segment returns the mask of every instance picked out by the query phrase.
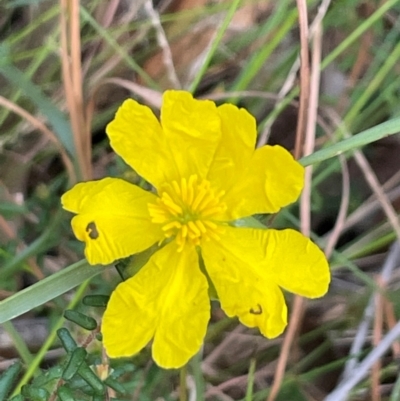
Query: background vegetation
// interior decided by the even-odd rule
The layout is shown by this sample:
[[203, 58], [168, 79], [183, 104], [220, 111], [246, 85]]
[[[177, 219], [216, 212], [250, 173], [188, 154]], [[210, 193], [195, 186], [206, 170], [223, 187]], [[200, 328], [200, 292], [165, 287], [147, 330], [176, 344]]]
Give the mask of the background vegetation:
[[[400, 125], [400, 2], [396, 0], [278, 0], [235, 0], [231, 1], [181, 0], [140, 1], [60, 0], [1, 0], [0, 5], [0, 375], [0, 400], [269, 400], [328, 400], [400, 400], [399, 357], [399, 326], [400, 228], [398, 212], [400, 205], [399, 137]], [[111, 150], [103, 129], [125, 97], [134, 97], [158, 110], [162, 91], [169, 88], [183, 88], [195, 92], [195, 96], [236, 103], [256, 116], [259, 126], [258, 145], [279, 143], [292, 151], [307, 168], [306, 187], [300, 201], [273, 218], [259, 215], [260, 222], [278, 227], [295, 227], [313, 238], [330, 257], [333, 279], [328, 296], [311, 302], [289, 296], [290, 323], [285, 335], [272, 341], [226, 317], [217, 304], [213, 305], [213, 315], [202, 354], [195, 357], [186, 369], [165, 371], [153, 364], [148, 348], [135, 358], [109, 361], [102, 350], [98, 327], [107, 297], [120, 279], [114, 267], [92, 268], [82, 259], [83, 249], [70, 232], [70, 215], [60, 209], [60, 195], [75, 182], [110, 175], [136, 182], [140, 180]]]

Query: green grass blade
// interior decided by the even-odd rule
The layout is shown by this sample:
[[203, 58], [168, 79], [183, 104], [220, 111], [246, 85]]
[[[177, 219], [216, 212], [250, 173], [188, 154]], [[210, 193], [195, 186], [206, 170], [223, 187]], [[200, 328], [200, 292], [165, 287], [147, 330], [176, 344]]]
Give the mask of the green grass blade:
[[3, 327], [6, 333], [7, 332], [13, 343], [15, 348], [22, 359], [27, 366], [33, 361], [33, 357], [29, 350], [27, 345], [19, 332], [15, 328], [11, 321], [3, 322]]
[[383, 138], [400, 132], [400, 118], [396, 118], [388, 121], [366, 130], [349, 138], [334, 144], [326, 148], [319, 150], [308, 156], [302, 158], [298, 161], [304, 166], [315, 164], [354, 149], [358, 149], [368, 144]]
[[0, 302], [0, 324], [16, 317], [30, 310], [51, 300], [77, 286], [86, 280], [91, 278], [101, 273], [111, 266], [90, 266], [86, 260], [82, 260], [46, 278], [23, 290]]
[[190, 86], [189, 91], [194, 93], [200, 82], [203, 76], [208, 68], [212, 58], [220, 43], [233, 17], [235, 12], [240, 4], [241, 0], [233, 0], [226, 16], [217, 32], [216, 36], [212, 42], [209, 52], [207, 54], [205, 59], [196, 76]]
[[368, 18], [355, 29], [344, 41], [332, 51], [329, 55], [325, 57], [321, 63], [321, 70], [325, 69], [326, 67], [342, 53], [353, 43], [366, 31], [376, 22], [391, 8], [397, 4], [399, 0], [388, 0]]
[[253, 397], [253, 393], [255, 376], [256, 364], [256, 359], [251, 357], [250, 364], [248, 375], [248, 379], [246, 392], [245, 401], [252, 401]]
[[242, 73], [234, 84], [231, 90], [234, 91], [238, 91], [245, 90], [260, 71], [273, 51], [282, 43], [283, 39], [293, 27], [297, 19], [298, 12], [296, 7], [289, 11], [288, 9], [288, 1], [282, 1], [277, 3], [277, 9], [267, 21], [263, 30], [259, 35], [262, 36], [271, 35], [271, 36], [262, 48], [252, 56], [246, 66], [242, 69]]
[[4, 76], [11, 84], [18, 88], [35, 104], [42, 115], [46, 117], [52, 127], [60, 142], [69, 154], [75, 159], [76, 155], [70, 123], [65, 117], [63, 113], [44, 95], [40, 88], [33, 83], [26, 77], [24, 73], [10, 63], [0, 63], [0, 74]]
[[2, 265], [2, 279], [5, 280], [10, 276], [14, 274], [17, 269], [30, 257], [37, 255], [41, 252], [48, 249], [59, 241], [57, 237], [57, 230], [59, 226], [61, 220], [64, 214], [64, 210], [59, 210], [54, 216], [54, 217], [47, 227], [38, 238], [34, 240], [31, 244], [19, 252], [11, 259]]
[[360, 113], [362, 109], [374, 95], [381, 86], [383, 81], [398, 62], [400, 55], [400, 43], [398, 43], [393, 50], [387, 57], [382, 67], [378, 70], [362, 93], [355, 102], [345, 116], [344, 120], [349, 127], [357, 117], [360, 118]]
[[123, 49], [109, 32], [101, 26], [91, 14], [81, 5], [80, 8], [80, 14], [83, 20], [92, 26], [92, 27], [104, 40], [124, 61], [132, 70], [138, 74], [141, 78], [149, 87], [154, 89], [158, 89], [158, 84], [139, 66], [127, 52]]
[[[57, 330], [61, 328], [65, 320], [62, 314], [57, 320], [54, 324], [49, 335], [39, 351], [36, 354], [33, 361], [28, 365], [25, 373], [15, 388], [13, 392], [12, 396], [16, 396], [20, 392], [23, 385], [27, 384], [34, 375], [44, 358], [47, 352], [51, 346], [54, 342], [57, 336]], [[89, 283], [89, 280], [82, 282], [79, 287], [75, 292], [72, 299], [67, 306], [66, 309], [70, 309], [74, 308], [84, 293]], [[99, 268], [95, 267], [94, 269], [96, 270]], [[77, 263], [82, 263], [82, 261]]]

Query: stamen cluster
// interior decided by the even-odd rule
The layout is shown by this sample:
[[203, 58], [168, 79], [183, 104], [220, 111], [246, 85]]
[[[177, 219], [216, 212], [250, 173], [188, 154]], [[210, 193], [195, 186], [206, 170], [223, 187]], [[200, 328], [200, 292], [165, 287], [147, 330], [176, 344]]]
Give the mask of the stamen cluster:
[[221, 191], [216, 194], [211, 187], [209, 181], [204, 179], [200, 181], [197, 175], [191, 175], [188, 179], [182, 178], [179, 184], [175, 179], [171, 184], [167, 184], [163, 189], [160, 194], [156, 204], [149, 204], [148, 207], [153, 223], [161, 224], [166, 238], [174, 236], [177, 242], [179, 251], [181, 251], [187, 242], [191, 243], [199, 246], [201, 238], [207, 238], [211, 237], [219, 239], [218, 233], [222, 229], [218, 224], [218, 218], [226, 211], [226, 205], [220, 201], [225, 192]]

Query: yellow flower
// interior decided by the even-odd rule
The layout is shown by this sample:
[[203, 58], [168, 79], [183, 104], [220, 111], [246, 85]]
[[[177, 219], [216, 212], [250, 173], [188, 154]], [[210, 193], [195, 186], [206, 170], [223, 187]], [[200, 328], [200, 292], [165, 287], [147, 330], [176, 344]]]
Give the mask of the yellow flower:
[[156, 193], [149, 192], [116, 177], [78, 184], [62, 197], [63, 208], [77, 214], [72, 220], [72, 228], [77, 238], [86, 243], [85, 254], [90, 264], [106, 264], [145, 250], [156, 243], [163, 245], [137, 274], [117, 286], [111, 297], [103, 318], [102, 330], [105, 349], [110, 357], [130, 356], [137, 353], [153, 338], [152, 351], [154, 360], [162, 367], [175, 368], [183, 365], [201, 348], [210, 316], [209, 282], [215, 287], [222, 308], [228, 316], [237, 316], [247, 327], [258, 327], [263, 335], [272, 338], [282, 333], [287, 323], [287, 309], [281, 289], [312, 298], [326, 294], [330, 278], [329, 268], [324, 254], [313, 242], [294, 230], [259, 229], [242, 227], [233, 221], [259, 213], [275, 213], [298, 198], [303, 185], [303, 167], [281, 146], [265, 146], [255, 150], [256, 126], [254, 118], [245, 110], [229, 104], [217, 107], [213, 102], [195, 100], [189, 93], [182, 91], [166, 91], [163, 97], [160, 123], [149, 108], [130, 99], [124, 102], [107, 128], [112, 148], [139, 174], [154, 186]]

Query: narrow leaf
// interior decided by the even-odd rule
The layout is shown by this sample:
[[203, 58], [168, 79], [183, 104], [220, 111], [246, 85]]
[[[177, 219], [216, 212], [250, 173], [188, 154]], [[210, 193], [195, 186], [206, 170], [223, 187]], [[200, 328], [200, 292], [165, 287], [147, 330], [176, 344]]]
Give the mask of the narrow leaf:
[[0, 379], [0, 401], [4, 401], [11, 390], [13, 384], [17, 379], [22, 367], [20, 362], [17, 362], [12, 365], [5, 371], [1, 374]]
[[85, 281], [103, 272], [111, 266], [90, 266], [86, 260], [82, 260], [46, 278], [0, 302], [0, 324], [4, 322], [12, 319], [28, 311], [49, 301], [79, 285]]
[[100, 295], [89, 295], [85, 296], [82, 300], [82, 303], [87, 306], [98, 307], [106, 307], [110, 297], [108, 295], [104, 295], [98, 294]]
[[74, 395], [70, 389], [64, 385], [60, 387], [59, 387], [57, 391], [60, 401], [75, 401], [75, 399]]
[[57, 330], [57, 335], [61, 341], [62, 344], [64, 348], [67, 352], [73, 352], [77, 347], [77, 345], [75, 341], [69, 332], [68, 329], [64, 328], [59, 328], [61, 329]]
[[74, 310], [66, 310], [64, 313], [64, 317], [68, 320], [82, 327], [87, 330], [93, 330], [97, 327], [97, 323], [96, 320], [91, 317]]
[[10, 63], [0, 63], [0, 74], [4, 76], [9, 82], [20, 89], [38, 108], [41, 114], [45, 116], [52, 127], [60, 142], [72, 157], [76, 156], [75, 148], [69, 122], [61, 111], [54, 105], [52, 101], [45, 96], [39, 87], [30, 81], [20, 70]]
[[349, 138], [334, 144], [326, 148], [319, 150], [308, 156], [302, 158], [298, 161], [304, 166], [315, 164], [354, 149], [358, 149], [368, 144], [383, 138], [400, 132], [400, 118], [393, 119], [368, 129]]
[[62, 377], [65, 381], [71, 380], [72, 378], [78, 371], [85, 359], [87, 355], [87, 353], [85, 349], [81, 347], [77, 347], [71, 354], [64, 371]]

